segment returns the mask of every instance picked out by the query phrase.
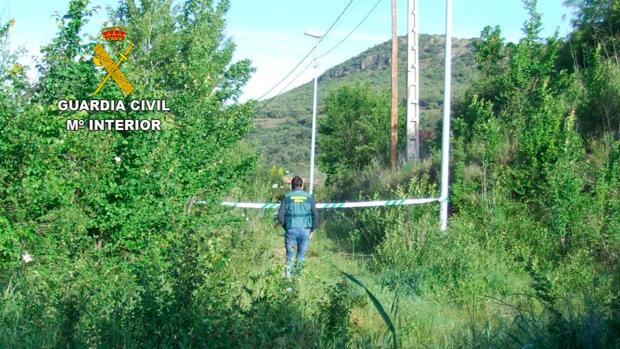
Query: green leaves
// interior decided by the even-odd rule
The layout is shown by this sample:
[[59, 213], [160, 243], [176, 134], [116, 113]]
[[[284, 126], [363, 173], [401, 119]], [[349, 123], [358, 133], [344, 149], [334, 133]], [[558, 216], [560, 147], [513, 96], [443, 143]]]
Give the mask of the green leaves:
[[485, 73], [494, 73], [504, 55], [505, 45], [504, 40], [501, 36], [501, 31], [499, 26], [492, 27], [488, 26], [482, 30], [480, 41], [474, 41], [473, 45], [476, 56], [476, 58], [481, 69]]
[[368, 85], [356, 85], [352, 87], [344, 86], [327, 96], [325, 102], [325, 111], [327, 115], [324, 119], [320, 120], [318, 144], [319, 150], [319, 161], [323, 169], [328, 175], [328, 181], [333, 180], [334, 175], [340, 170], [360, 170], [369, 165], [373, 159], [382, 159], [387, 156], [389, 141], [389, 100], [386, 94], [377, 95]]
[[[250, 130], [253, 104], [240, 105], [237, 100], [252, 71], [249, 60], [231, 61], [235, 45], [224, 37], [227, 2], [187, 0], [184, 8], [173, 7], [170, 1], [124, 1], [113, 14], [113, 23], [123, 27], [137, 47], [121, 68], [136, 89], [128, 98], [110, 81], [96, 97], [106, 99], [165, 99], [172, 112], [60, 112], [55, 106], [58, 99], [91, 99], [95, 87], [104, 76], [87, 57], [92, 57], [93, 42], [83, 42], [82, 30], [92, 12], [86, 0], [71, 0], [67, 14], [58, 18], [60, 29], [53, 41], [44, 50], [39, 79], [31, 89], [21, 67], [16, 66], [14, 55], [0, 50], [0, 99], [0, 282], [2, 289], [17, 276], [19, 291], [32, 297], [27, 303], [15, 298], [15, 317], [5, 321], [37, 331], [35, 338], [53, 338], [47, 345], [128, 346], [168, 346], [192, 342], [197, 340], [193, 330], [203, 325], [204, 314], [215, 308], [223, 309], [231, 294], [222, 284], [232, 275], [227, 268], [228, 229], [239, 229], [230, 212], [188, 205], [192, 200], [218, 200], [254, 168], [256, 157], [249, 150], [239, 151], [238, 141]], [[163, 126], [160, 132], [67, 131], [65, 121], [77, 119], [160, 119]], [[16, 262], [24, 251], [32, 255], [35, 262], [21, 275]], [[127, 42], [109, 48], [112, 55]], [[20, 311], [31, 315], [20, 323]], [[197, 311], [198, 296], [205, 304]], [[36, 302], [38, 309], [27, 308]], [[17, 331], [14, 340], [24, 334]]]

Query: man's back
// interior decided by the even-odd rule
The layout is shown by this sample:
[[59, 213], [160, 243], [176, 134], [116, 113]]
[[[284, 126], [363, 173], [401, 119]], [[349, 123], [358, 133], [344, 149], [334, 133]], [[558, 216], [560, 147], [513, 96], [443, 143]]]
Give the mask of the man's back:
[[278, 220], [284, 229], [304, 228], [313, 230], [318, 224], [319, 217], [312, 195], [300, 189], [295, 189], [285, 194], [280, 206], [278, 213]]
[[287, 259], [285, 271], [285, 276], [290, 278], [293, 268], [293, 250], [296, 246], [297, 254], [297, 270], [301, 271], [301, 266], [311, 237], [319, 222], [319, 217], [313, 197], [310, 193], [303, 191], [303, 181], [301, 177], [295, 176], [291, 181], [291, 187], [293, 190], [285, 194], [280, 206], [278, 213], [278, 219], [285, 231], [284, 239]]

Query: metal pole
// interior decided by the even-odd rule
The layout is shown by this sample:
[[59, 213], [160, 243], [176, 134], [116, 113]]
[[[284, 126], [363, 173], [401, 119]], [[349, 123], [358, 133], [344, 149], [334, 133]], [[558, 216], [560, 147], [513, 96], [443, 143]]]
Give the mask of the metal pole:
[[391, 125], [390, 158], [390, 164], [392, 169], [396, 168], [398, 145], [398, 76], [398, 47], [397, 24], [397, 0], [391, 0], [392, 32], [392, 40], [391, 63]]
[[408, 0], [408, 35], [407, 39], [408, 47], [407, 61], [408, 59], [407, 72], [407, 83], [408, 87], [407, 92], [407, 160], [415, 159], [419, 158], [419, 103], [419, 87], [418, 42], [418, 0]]
[[[315, 152], [316, 132], [316, 125], [317, 103], [317, 91], [318, 87], [317, 83], [318, 75], [318, 61], [315, 55], [314, 64], [314, 83], [313, 102], [312, 125], [311, 147], [310, 174], [310, 180], [309, 193], [311, 194], [313, 193], [314, 177]], [[317, 46], [319, 40], [317, 37]]]
[[450, 137], [451, 90], [451, 58], [452, 54], [451, 49], [452, 27], [452, 7], [451, 0], [446, 0], [446, 22], [445, 45], [445, 64], [443, 116], [442, 139], [441, 183], [440, 206], [440, 215], [441, 229], [444, 233], [447, 229], [448, 223], [449, 172], [449, 159]]

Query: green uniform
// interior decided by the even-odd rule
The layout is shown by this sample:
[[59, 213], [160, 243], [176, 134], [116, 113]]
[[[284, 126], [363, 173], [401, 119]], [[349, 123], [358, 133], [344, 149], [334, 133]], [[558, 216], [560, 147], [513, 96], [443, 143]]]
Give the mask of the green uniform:
[[285, 196], [281, 203], [278, 213], [278, 220], [285, 230], [297, 228], [303, 228], [313, 230], [318, 226], [319, 218], [318, 212], [312, 195], [302, 190], [294, 190], [285, 194]]

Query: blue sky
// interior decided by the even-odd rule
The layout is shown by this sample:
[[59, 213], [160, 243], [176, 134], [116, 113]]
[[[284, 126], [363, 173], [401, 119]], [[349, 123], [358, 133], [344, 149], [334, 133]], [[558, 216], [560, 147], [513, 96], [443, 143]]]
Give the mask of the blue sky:
[[[306, 53], [314, 44], [314, 39], [303, 35], [304, 30], [325, 31], [350, 0], [322, 0], [304, 1], [282, 0], [232, 0], [227, 19], [227, 31], [237, 45], [235, 59], [248, 58], [252, 60], [256, 72], [244, 90], [243, 99], [256, 98], [262, 95], [283, 77]], [[0, 18], [3, 22], [10, 18], [16, 18], [16, 24], [10, 35], [10, 48], [24, 47], [28, 52], [22, 59], [23, 63], [32, 64], [36, 59], [40, 47], [51, 40], [57, 29], [52, 14], [56, 11], [64, 14], [68, 6], [68, 0], [1, 0], [0, 5]], [[504, 37], [511, 41], [516, 41], [522, 36], [521, 27], [527, 16], [520, 0], [453, 0], [453, 33], [455, 37], [465, 38], [478, 37], [482, 28], [487, 25], [500, 25]], [[344, 43], [331, 53], [320, 60], [320, 72], [360, 53], [366, 49], [389, 39], [391, 27], [390, 14], [390, 0], [380, 0], [379, 5], [357, 31]], [[354, 0], [342, 19], [319, 46], [319, 53], [325, 52], [348, 34], [375, 4], [376, 0]], [[543, 14], [544, 34], [551, 35], [557, 28], [562, 36], [570, 31], [570, 9], [562, 6], [562, 0], [538, 0], [538, 10]], [[418, 0], [421, 33], [443, 34], [445, 26], [445, 0]], [[102, 7], [87, 26], [88, 33], [96, 34], [107, 17], [106, 7], [116, 5], [119, 0], [91, 0], [91, 5]], [[398, 20], [399, 36], [406, 33], [407, 0], [398, 0]], [[289, 89], [310, 80], [313, 75], [311, 68], [290, 84]], [[273, 93], [281, 92], [279, 86]], [[282, 87], [290, 81], [286, 80]]]

